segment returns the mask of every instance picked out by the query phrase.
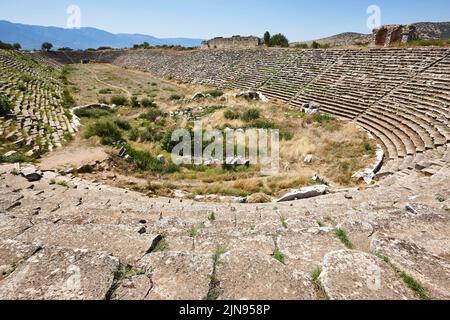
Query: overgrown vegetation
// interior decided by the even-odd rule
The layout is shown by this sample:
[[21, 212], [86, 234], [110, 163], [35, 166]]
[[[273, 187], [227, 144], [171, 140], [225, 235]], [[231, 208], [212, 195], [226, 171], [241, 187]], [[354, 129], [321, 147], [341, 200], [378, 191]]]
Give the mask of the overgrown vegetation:
[[277, 47], [275, 46], [282, 47], [289, 47], [289, 42], [288, 38], [284, 35], [280, 33], [272, 36], [271, 35], [270, 42], [270, 46], [273, 47]]
[[318, 298], [321, 300], [327, 300], [329, 299], [322, 284], [320, 280], [320, 276], [322, 272], [322, 268], [318, 267], [311, 273], [311, 278], [315, 289], [317, 293]]
[[217, 268], [220, 262], [220, 257], [221, 259], [222, 255], [226, 253], [226, 249], [224, 247], [220, 247], [216, 249], [216, 250], [213, 254], [213, 268], [212, 273], [210, 277], [210, 281], [209, 288], [208, 292], [205, 298], [205, 300], [212, 301], [218, 300], [220, 296], [220, 281], [217, 276]]
[[339, 229], [335, 229], [335, 234], [338, 239], [343, 243], [345, 247], [349, 249], [353, 249], [354, 246], [348, 238], [347, 232], [345, 230], [338, 228]]
[[116, 95], [112, 97], [111, 96], [110, 103], [119, 106], [127, 106], [129, 103], [127, 98], [121, 95]]
[[120, 129], [114, 121], [109, 119], [107, 120], [101, 120], [90, 125], [85, 135], [86, 138], [90, 138], [94, 136], [101, 138], [101, 143], [105, 145], [113, 145], [118, 142], [123, 140], [123, 136]]
[[2, 94], [0, 94], [0, 117], [5, 117], [11, 113], [12, 111], [12, 105], [9, 99], [6, 95]]
[[83, 108], [75, 110], [75, 115], [81, 118], [94, 118], [96, 119], [109, 116], [113, 114], [112, 110], [108, 108]]
[[388, 257], [384, 255], [380, 252], [377, 252], [376, 255], [377, 256], [390, 266], [400, 277], [406, 285], [408, 287], [409, 287], [420, 300], [431, 300], [431, 298], [429, 294], [425, 288], [416, 280], [405, 272], [400, 270], [400, 269], [393, 264]]

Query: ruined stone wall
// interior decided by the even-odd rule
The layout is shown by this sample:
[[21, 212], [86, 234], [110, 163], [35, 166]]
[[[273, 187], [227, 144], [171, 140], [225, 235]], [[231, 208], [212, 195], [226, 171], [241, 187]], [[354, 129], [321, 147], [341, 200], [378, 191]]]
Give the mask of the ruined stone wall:
[[249, 48], [261, 46], [262, 42], [260, 38], [252, 36], [248, 37], [234, 36], [230, 38], [216, 38], [206, 41], [204, 41], [202, 45], [202, 49], [217, 49], [238, 48]]
[[417, 38], [417, 31], [415, 27], [411, 25], [386, 25], [374, 30], [373, 33], [373, 40], [375, 45], [380, 46], [386, 46], [406, 43]]

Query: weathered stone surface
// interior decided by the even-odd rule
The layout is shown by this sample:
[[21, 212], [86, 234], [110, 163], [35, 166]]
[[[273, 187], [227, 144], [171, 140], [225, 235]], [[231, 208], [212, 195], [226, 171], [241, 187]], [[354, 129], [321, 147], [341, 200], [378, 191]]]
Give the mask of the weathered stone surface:
[[36, 245], [32, 245], [23, 243], [13, 240], [8, 240], [0, 239], [0, 281], [2, 280], [15, 270], [20, 264], [26, 260], [40, 249], [40, 247]]
[[147, 255], [141, 259], [138, 264], [139, 268], [151, 271], [153, 287], [146, 299], [155, 300], [200, 300], [205, 298], [209, 290], [210, 276], [212, 272], [213, 259], [211, 254], [200, 254], [184, 252], [161, 252]]
[[17, 237], [19, 235], [32, 226], [31, 222], [25, 219], [17, 218], [13, 216], [5, 214], [0, 214], [0, 236], [5, 239], [9, 239]]
[[324, 289], [329, 298], [335, 300], [389, 300], [414, 299], [415, 297], [389, 265], [375, 256], [363, 252], [342, 250], [327, 254], [324, 259], [323, 268], [320, 279]]
[[269, 255], [264, 254], [257, 252], [235, 250], [225, 253], [220, 260], [217, 267], [217, 277], [220, 284], [220, 298], [225, 300], [234, 299], [255, 300], [253, 299], [269, 300], [273, 299], [278, 300], [305, 300], [314, 299], [315, 295], [312, 283], [307, 273], [295, 269], [289, 266], [284, 265]]
[[7, 300], [57, 300], [61, 299], [68, 300], [100, 300], [104, 299], [113, 281], [113, 272], [119, 265], [118, 259], [112, 257], [105, 253], [94, 252], [83, 250], [72, 250], [53, 247], [47, 247], [35, 254], [24, 263], [19, 266], [15, 271], [0, 283], [0, 299]]
[[147, 300], [149, 294], [153, 286], [151, 278], [151, 275], [142, 274], [142, 275], [133, 276], [132, 278], [122, 280], [119, 286], [114, 293], [112, 300]]
[[389, 258], [390, 262], [400, 270], [406, 273], [421, 283], [433, 298], [442, 299], [450, 299], [450, 263], [442, 258], [431, 254], [424, 249], [412, 243], [381, 235], [376, 235], [373, 239], [371, 245], [371, 250], [373, 253], [380, 254]]
[[343, 244], [335, 237], [332, 229], [328, 228], [313, 228], [308, 230], [297, 232], [299, 233], [290, 232], [283, 235], [279, 236], [278, 243], [279, 248], [286, 257], [286, 263], [304, 272], [309, 274], [322, 264], [324, 258], [327, 253], [345, 248]]
[[139, 234], [135, 229], [119, 225], [115, 226], [109, 225], [69, 225], [49, 223], [41, 223], [29, 229], [16, 239], [26, 242], [38, 243], [46, 246], [51, 245], [57, 245], [75, 249], [81, 249], [107, 252], [121, 259], [121, 262], [126, 263], [133, 264], [143, 256], [150, 248], [156, 236], [144, 234]]

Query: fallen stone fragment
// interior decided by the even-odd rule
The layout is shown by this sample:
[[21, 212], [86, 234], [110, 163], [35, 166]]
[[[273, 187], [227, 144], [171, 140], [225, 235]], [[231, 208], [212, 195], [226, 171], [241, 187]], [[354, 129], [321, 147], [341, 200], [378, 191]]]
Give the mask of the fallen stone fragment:
[[29, 167], [23, 168], [21, 171], [22, 176], [26, 178], [29, 182], [34, 182], [38, 181], [42, 178], [42, 174], [34, 167], [30, 166]]
[[305, 187], [298, 190], [294, 190], [294, 189], [289, 193], [277, 200], [275, 201], [277, 202], [281, 202], [298, 200], [310, 198], [315, 197], [326, 194], [328, 187], [324, 185], [319, 185], [317, 186]]

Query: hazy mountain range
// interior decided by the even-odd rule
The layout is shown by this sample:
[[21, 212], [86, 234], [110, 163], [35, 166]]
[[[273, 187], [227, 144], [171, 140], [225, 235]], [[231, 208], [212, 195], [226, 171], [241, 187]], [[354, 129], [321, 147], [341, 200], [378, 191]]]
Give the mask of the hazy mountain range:
[[28, 25], [16, 23], [0, 20], [0, 41], [8, 43], [20, 43], [23, 49], [27, 50], [40, 49], [43, 42], [49, 42], [53, 44], [55, 49], [65, 47], [69, 47], [73, 49], [80, 49], [97, 48], [101, 46], [106, 46], [114, 48], [124, 48], [131, 47], [135, 44], [141, 44], [147, 41], [151, 46], [162, 45], [180, 45], [186, 47], [196, 47], [201, 45], [202, 39], [178, 38], [172, 38], [162, 39], [147, 35], [137, 34], [114, 34], [95, 28], [68, 29], [56, 27], [48, 27]]

